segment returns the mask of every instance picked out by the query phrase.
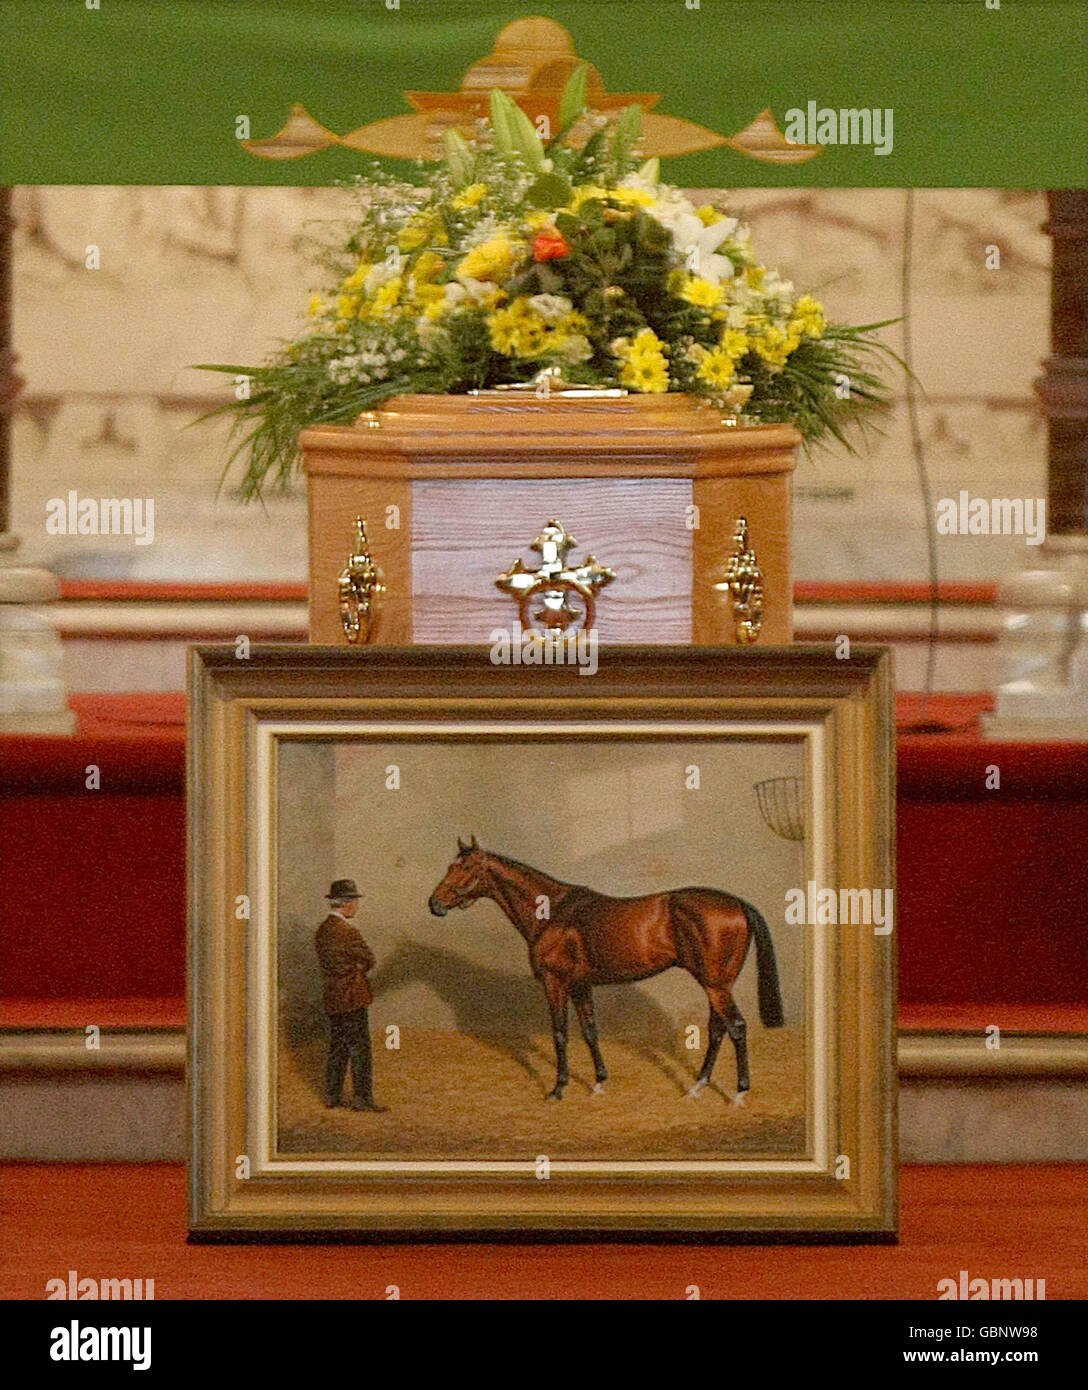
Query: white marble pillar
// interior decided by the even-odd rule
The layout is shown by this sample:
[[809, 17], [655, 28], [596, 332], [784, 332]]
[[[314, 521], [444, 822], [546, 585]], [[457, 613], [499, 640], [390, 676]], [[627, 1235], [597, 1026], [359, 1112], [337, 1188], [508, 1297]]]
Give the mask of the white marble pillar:
[[19, 539], [9, 533], [0, 533], [0, 734], [72, 734], [76, 726], [75, 714], [67, 707], [65, 686], [62, 674], [63, 653], [61, 639], [54, 628], [38, 609], [59, 596], [59, 583], [49, 571], [36, 567], [19, 565], [14, 558]]

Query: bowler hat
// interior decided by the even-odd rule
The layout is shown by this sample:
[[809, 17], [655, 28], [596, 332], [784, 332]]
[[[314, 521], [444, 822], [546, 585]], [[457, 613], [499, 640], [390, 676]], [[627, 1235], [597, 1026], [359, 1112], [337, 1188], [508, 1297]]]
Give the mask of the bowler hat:
[[339, 879], [332, 882], [330, 892], [326, 895], [327, 899], [336, 900], [358, 899], [362, 896], [357, 889], [355, 882], [350, 879]]

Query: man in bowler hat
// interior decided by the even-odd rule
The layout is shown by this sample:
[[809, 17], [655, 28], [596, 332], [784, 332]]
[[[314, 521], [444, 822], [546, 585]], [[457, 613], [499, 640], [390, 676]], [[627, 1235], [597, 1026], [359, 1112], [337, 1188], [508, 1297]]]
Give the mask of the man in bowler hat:
[[351, 922], [356, 913], [360, 896], [355, 883], [348, 878], [333, 881], [328, 895], [329, 914], [316, 931], [315, 942], [318, 959], [324, 979], [324, 1006], [330, 1020], [330, 1049], [326, 1072], [326, 1107], [340, 1107], [348, 1064], [350, 1059], [354, 1093], [350, 1109], [383, 1112], [386, 1108], [375, 1103], [373, 1094], [372, 1057], [368, 1010], [373, 996], [367, 976], [377, 962], [360, 932]]

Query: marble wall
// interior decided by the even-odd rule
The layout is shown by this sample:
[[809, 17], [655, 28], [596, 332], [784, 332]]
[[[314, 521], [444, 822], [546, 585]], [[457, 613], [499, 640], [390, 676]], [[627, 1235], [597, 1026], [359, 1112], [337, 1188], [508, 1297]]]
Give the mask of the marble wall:
[[[191, 369], [199, 361], [257, 362], [278, 338], [293, 334], [316, 278], [306, 253], [322, 222], [346, 215], [348, 195], [337, 189], [26, 187], [15, 190], [15, 344], [25, 388], [14, 423], [15, 528], [24, 537], [24, 552], [67, 577], [302, 580], [307, 572], [304, 494], [243, 508], [218, 487], [227, 453], [222, 425], [187, 426], [226, 397], [231, 380]], [[936, 498], [967, 490], [991, 497], [1044, 495], [1046, 432], [1031, 389], [1048, 348], [1049, 253], [1043, 193], [998, 190], [742, 190], [728, 200], [751, 220], [761, 257], [824, 299], [833, 318], [861, 322], [898, 317], [905, 311], [903, 269], [910, 219], [910, 317], [914, 366], [921, 385], [917, 423]], [[797, 569], [800, 579], [919, 579], [925, 576], [926, 548], [910, 424], [901, 394], [885, 432], [852, 456], [837, 446], [801, 460], [797, 476]], [[74, 489], [82, 496], [154, 497], [155, 542], [138, 547], [131, 537], [51, 537], [45, 530], [46, 502]], [[1026, 550], [1018, 538], [948, 537], [939, 543], [943, 579], [991, 578], [1022, 563]], [[885, 332], [888, 344], [902, 353], [905, 333], [901, 324]], [[1000, 268], [987, 269], [987, 247], [1000, 250]], [[89, 246], [98, 247], [99, 269], [85, 267]]]

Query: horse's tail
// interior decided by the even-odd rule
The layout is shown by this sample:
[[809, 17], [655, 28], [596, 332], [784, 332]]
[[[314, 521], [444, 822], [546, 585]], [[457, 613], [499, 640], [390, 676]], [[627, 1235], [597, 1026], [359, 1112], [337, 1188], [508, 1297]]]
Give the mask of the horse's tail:
[[749, 903], [743, 902], [743, 908], [756, 949], [758, 984], [758, 1003], [761, 1022], [768, 1028], [783, 1026], [785, 1021], [776, 956], [768, 924], [759, 911]]

